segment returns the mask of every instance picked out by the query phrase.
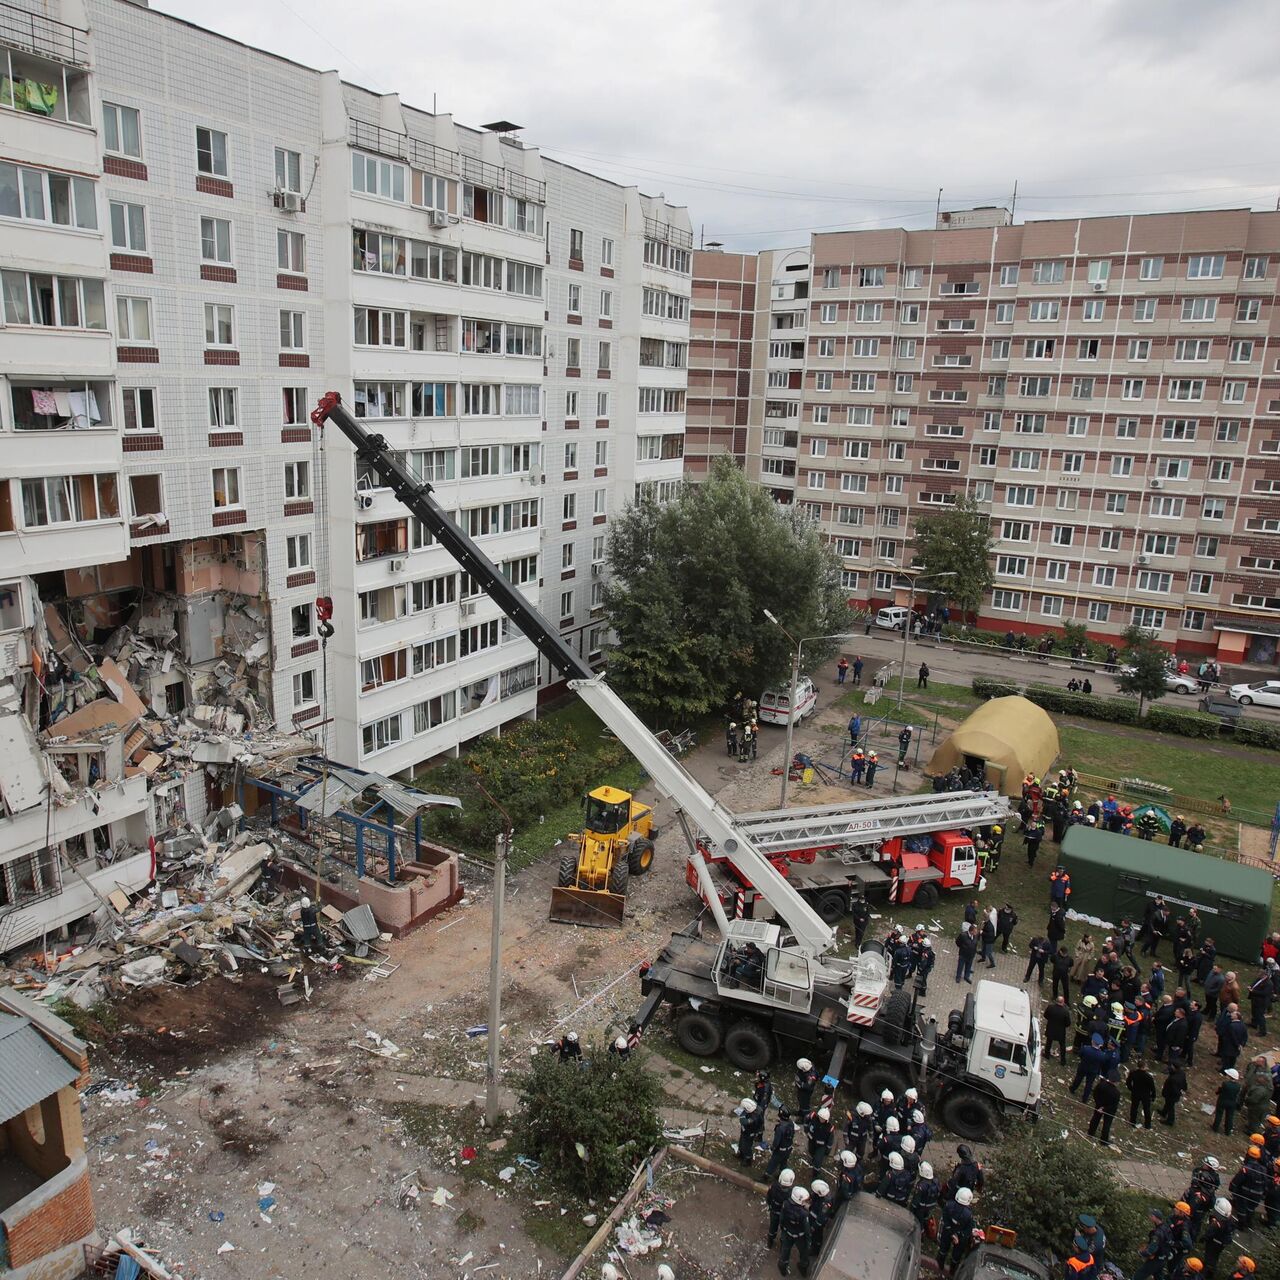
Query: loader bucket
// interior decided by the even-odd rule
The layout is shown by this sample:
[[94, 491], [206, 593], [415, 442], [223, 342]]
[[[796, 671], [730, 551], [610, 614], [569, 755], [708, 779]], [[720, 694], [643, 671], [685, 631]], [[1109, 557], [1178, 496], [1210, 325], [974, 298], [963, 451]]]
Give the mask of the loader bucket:
[[567, 887], [554, 887], [552, 891], [551, 905], [549, 918], [551, 922], [597, 927], [621, 927], [624, 917], [626, 900], [624, 896], [603, 890], [598, 891]]

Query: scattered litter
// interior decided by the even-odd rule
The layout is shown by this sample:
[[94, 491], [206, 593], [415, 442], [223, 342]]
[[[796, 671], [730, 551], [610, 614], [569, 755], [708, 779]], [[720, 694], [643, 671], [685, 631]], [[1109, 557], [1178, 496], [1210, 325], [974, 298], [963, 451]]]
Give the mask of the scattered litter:
[[583, 1224], [589, 1227], [594, 1227], [598, 1221], [598, 1215], [594, 1213], [590, 1213], [582, 1217]]
[[230, 1241], [224, 1241], [218, 1248], [216, 1252], [219, 1256], [236, 1250], [235, 1247]]
[[225, 1218], [225, 1214], [223, 1211], [216, 1210], [208, 1212], [208, 1216], [209, 1220], [214, 1223], [221, 1223]]
[[506, 1182], [510, 1182], [514, 1176], [515, 1172], [515, 1166], [508, 1166], [499, 1171], [498, 1176], [501, 1181]]
[[275, 1206], [277, 1202], [275, 1198], [271, 1196], [264, 1196], [259, 1198], [258, 1203], [259, 1210], [264, 1214], [269, 1211]]
[[438, 1207], [445, 1207], [449, 1200], [453, 1199], [453, 1193], [442, 1186], [438, 1186], [432, 1197], [432, 1204]]

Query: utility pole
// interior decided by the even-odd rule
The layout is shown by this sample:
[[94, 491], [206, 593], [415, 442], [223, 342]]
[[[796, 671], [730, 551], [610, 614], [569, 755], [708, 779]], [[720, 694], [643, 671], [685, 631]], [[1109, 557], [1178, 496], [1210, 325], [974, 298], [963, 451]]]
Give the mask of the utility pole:
[[500, 1071], [500, 1047], [501, 1013], [500, 1001], [502, 930], [504, 903], [506, 863], [511, 848], [512, 826], [509, 814], [478, 781], [477, 788], [502, 815], [504, 823], [503, 831], [496, 837], [491, 926], [489, 1001], [488, 1013], [485, 1122], [487, 1128], [496, 1127], [499, 1113], [498, 1094]]

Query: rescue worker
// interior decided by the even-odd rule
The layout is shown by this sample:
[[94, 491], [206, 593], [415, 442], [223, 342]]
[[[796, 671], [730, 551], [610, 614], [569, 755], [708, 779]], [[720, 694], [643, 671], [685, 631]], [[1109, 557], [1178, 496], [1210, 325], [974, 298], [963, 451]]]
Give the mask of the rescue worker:
[[1147, 1240], [1139, 1253], [1141, 1265], [1134, 1274], [1133, 1280], [1160, 1280], [1168, 1269], [1174, 1254], [1174, 1248], [1169, 1227], [1162, 1212], [1155, 1208], [1148, 1210], [1148, 1216], [1151, 1223]]
[[1152, 1129], [1152, 1109], [1156, 1094], [1156, 1082], [1153, 1073], [1146, 1067], [1144, 1062], [1139, 1061], [1136, 1066], [1129, 1069], [1126, 1079], [1126, 1086], [1130, 1095], [1129, 1123], [1132, 1129], [1137, 1127], [1139, 1114], [1141, 1114], [1144, 1128], [1148, 1130]]
[[877, 1142], [876, 1149], [878, 1157], [877, 1172], [877, 1183], [885, 1178], [889, 1155], [899, 1152], [901, 1137], [901, 1127], [896, 1115], [891, 1115], [886, 1119], [884, 1131]]
[[738, 1160], [741, 1165], [750, 1166], [752, 1162], [756, 1140], [762, 1135], [764, 1126], [764, 1115], [753, 1099], [743, 1098], [740, 1105], [740, 1133], [737, 1145]]
[[1262, 1203], [1268, 1188], [1268, 1178], [1261, 1165], [1262, 1153], [1261, 1148], [1251, 1145], [1241, 1166], [1230, 1182], [1228, 1188], [1235, 1216], [1241, 1229], [1246, 1230], [1251, 1228], [1254, 1215]]
[[1197, 819], [1187, 828], [1185, 847], [1196, 852], [1202, 852], [1207, 839], [1207, 832]]
[[768, 1214], [767, 1246], [772, 1250], [776, 1241], [784, 1205], [789, 1198], [795, 1183], [795, 1172], [789, 1168], [784, 1168], [770, 1186], [766, 1198]]
[[772, 1100], [773, 1093], [769, 1073], [763, 1070], [757, 1072], [754, 1089], [753, 1099], [762, 1113], [766, 1112]]
[[898, 734], [898, 767], [901, 769], [906, 767], [906, 761], [912, 739], [912, 728], [905, 724]]
[[821, 1254], [825, 1230], [832, 1216], [834, 1207], [831, 1200], [830, 1186], [823, 1180], [817, 1178], [811, 1183], [809, 1209], [810, 1249], [814, 1257]]
[[1242, 1090], [1239, 1071], [1234, 1068], [1228, 1068], [1222, 1075], [1222, 1079], [1217, 1091], [1211, 1129], [1216, 1133], [1224, 1130], [1229, 1137], [1233, 1131], [1236, 1112], [1241, 1102]]
[[1135, 825], [1138, 838], [1145, 841], [1152, 841], [1161, 829], [1160, 821], [1151, 809], [1146, 809], [1138, 818]]
[[810, 1111], [812, 1096], [818, 1082], [818, 1077], [810, 1060], [802, 1057], [797, 1060], [794, 1082], [797, 1100], [796, 1112], [803, 1117]]
[[1088, 1214], [1080, 1214], [1077, 1219], [1076, 1226], [1077, 1234], [1085, 1240], [1094, 1263], [1100, 1272], [1105, 1265], [1107, 1238], [1105, 1232], [1097, 1218]]
[[1058, 865], [1049, 877], [1049, 901], [1065, 907], [1070, 896], [1071, 892], [1070, 876], [1062, 865]]
[[[912, 1112], [919, 1108], [919, 1091], [914, 1087], [908, 1087], [897, 1100], [895, 1106], [895, 1111], [901, 1123], [903, 1132], [909, 1132]], [[924, 926], [917, 926], [917, 930], [922, 930]]]
[[864, 1160], [867, 1144], [874, 1128], [874, 1113], [870, 1104], [861, 1100], [856, 1106], [854, 1113], [846, 1113], [847, 1117], [844, 1129], [844, 1147], [854, 1153], [859, 1164]]
[[853, 750], [850, 757], [850, 786], [856, 786], [862, 782], [866, 766], [866, 759], [862, 748], [858, 747]]
[[862, 1191], [862, 1175], [858, 1160], [853, 1150], [847, 1148], [841, 1151], [839, 1158], [839, 1168], [837, 1176], [836, 1195], [837, 1204], [844, 1204]]
[[973, 1226], [973, 1215], [971, 1207], [974, 1193], [969, 1186], [960, 1186], [943, 1205], [938, 1236], [938, 1266], [941, 1273], [947, 1274], [948, 1259], [955, 1255], [955, 1262], [966, 1251]]
[[1036, 972], [1038, 985], [1043, 986], [1045, 974], [1045, 967], [1053, 953], [1054, 949], [1044, 937], [1036, 936], [1029, 941], [1028, 959], [1023, 981], [1028, 983], [1031, 979], [1033, 970]]
[[976, 1193], [981, 1191], [984, 1183], [984, 1175], [981, 1164], [976, 1160], [967, 1144], [960, 1144], [957, 1148], [958, 1161], [949, 1178], [946, 1189], [948, 1197], [954, 1197], [959, 1189], [966, 1188]]
[[906, 1208], [909, 1204], [913, 1181], [912, 1177], [905, 1167], [904, 1157], [900, 1152], [894, 1151], [889, 1154], [887, 1165], [887, 1175], [879, 1179], [875, 1193], [877, 1197], [887, 1199]]
[[582, 1052], [577, 1033], [570, 1030], [566, 1035], [556, 1042], [553, 1048], [557, 1055], [560, 1063], [573, 1062], [577, 1063], [581, 1061]]
[[784, 1204], [780, 1218], [780, 1240], [778, 1260], [778, 1268], [781, 1275], [785, 1276], [790, 1274], [789, 1262], [793, 1251], [797, 1254], [801, 1275], [808, 1276], [810, 1256], [809, 1239], [810, 1226], [809, 1215], [809, 1193], [805, 1188], [797, 1186], [792, 1188], [789, 1200]]
[[1213, 1156], [1205, 1156], [1192, 1174], [1189, 1187], [1183, 1198], [1191, 1207], [1189, 1228], [1193, 1242], [1197, 1238], [1201, 1221], [1209, 1208], [1217, 1198], [1220, 1187], [1219, 1163]]
[[913, 1183], [918, 1170], [920, 1159], [914, 1139], [907, 1133], [903, 1133], [899, 1141], [898, 1150], [903, 1159], [905, 1169]]
[[789, 1164], [795, 1137], [795, 1125], [789, 1110], [784, 1106], [779, 1109], [778, 1118], [771, 1140], [771, 1155], [766, 1171], [766, 1176], [772, 1178], [777, 1171]]
[[873, 751], [867, 756], [866, 771], [866, 787], [871, 788], [874, 784], [875, 776], [879, 766], [877, 753]]
[[1095, 1280], [1098, 1272], [1087, 1241], [1083, 1235], [1076, 1235], [1073, 1240], [1071, 1253], [1066, 1260], [1063, 1275], [1065, 1280]]
[[1034, 868], [1040, 846], [1045, 834], [1045, 823], [1037, 817], [1033, 817], [1024, 825], [1024, 840], [1028, 868]]
[[896, 1108], [895, 1099], [892, 1091], [886, 1088], [882, 1090], [874, 1110], [873, 1121], [873, 1127], [877, 1143], [884, 1133], [888, 1119], [896, 1114]]
[[1169, 1272], [1169, 1280], [1200, 1280], [1204, 1269], [1203, 1261], [1196, 1257], [1186, 1257]]
[[857, 747], [859, 738], [861, 737], [861, 729], [862, 723], [860, 714], [855, 712], [851, 717], [848, 723], [848, 729], [851, 749]]
[[891, 979], [895, 987], [901, 988], [915, 965], [915, 952], [904, 937], [893, 947], [891, 955], [892, 966], [891, 971]]
[[930, 1163], [926, 1161], [921, 1161], [918, 1172], [919, 1176], [914, 1189], [909, 1207], [923, 1229], [927, 1229], [927, 1224], [939, 1202], [941, 1191], [941, 1187]]
[[609, 1047], [609, 1055], [617, 1058], [620, 1062], [624, 1062], [630, 1057], [631, 1045], [627, 1036], [619, 1034]]
[[1232, 1273], [1230, 1280], [1249, 1280], [1256, 1272], [1256, 1264], [1252, 1258], [1246, 1255], [1241, 1255], [1237, 1261], [1236, 1267]]
[[1171, 821], [1168, 839], [1168, 844], [1173, 847], [1180, 848], [1188, 830], [1187, 824], [1183, 815], [1179, 814]]
[[932, 1136], [932, 1132], [926, 1121], [923, 1111], [917, 1109], [911, 1112], [909, 1133], [915, 1144], [916, 1153], [922, 1157], [927, 1145]]
[[323, 942], [318, 924], [320, 911], [318, 906], [312, 903], [311, 898], [303, 896], [300, 901], [301, 944], [303, 949], [314, 952], [323, 948]]
[[1214, 1202], [1204, 1226], [1204, 1233], [1201, 1241], [1205, 1273], [1209, 1280], [1213, 1280], [1221, 1254], [1229, 1248], [1234, 1237], [1235, 1225], [1231, 1201], [1224, 1197], [1219, 1197]]
[[819, 1171], [830, 1153], [834, 1134], [834, 1127], [831, 1122], [830, 1110], [826, 1107], [821, 1107], [811, 1115], [807, 1128], [809, 1147], [809, 1159], [815, 1173]]
[[1121, 1093], [1116, 1077], [1116, 1073], [1113, 1068], [1098, 1081], [1094, 1091], [1094, 1109], [1088, 1127], [1089, 1136], [1094, 1136], [1101, 1124], [1100, 1142], [1105, 1147], [1111, 1147], [1111, 1131], [1120, 1099]]
[[922, 997], [927, 995], [927, 989], [928, 979], [936, 962], [936, 953], [932, 948], [931, 938], [925, 935], [920, 941], [915, 966], [915, 984], [917, 993]]

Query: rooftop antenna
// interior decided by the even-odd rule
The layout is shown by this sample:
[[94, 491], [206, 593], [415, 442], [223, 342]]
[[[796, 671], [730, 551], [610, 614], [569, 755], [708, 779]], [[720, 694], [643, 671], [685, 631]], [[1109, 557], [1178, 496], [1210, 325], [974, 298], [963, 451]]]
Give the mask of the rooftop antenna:
[[1010, 223], [1013, 224], [1016, 214], [1016, 208], [1018, 184], [1017, 178], [1015, 180], [1011, 202], [1010, 215]]
[[936, 230], [940, 219], [940, 208], [943, 191], [942, 186], [938, 190], [935, 212], [935, 228]]

